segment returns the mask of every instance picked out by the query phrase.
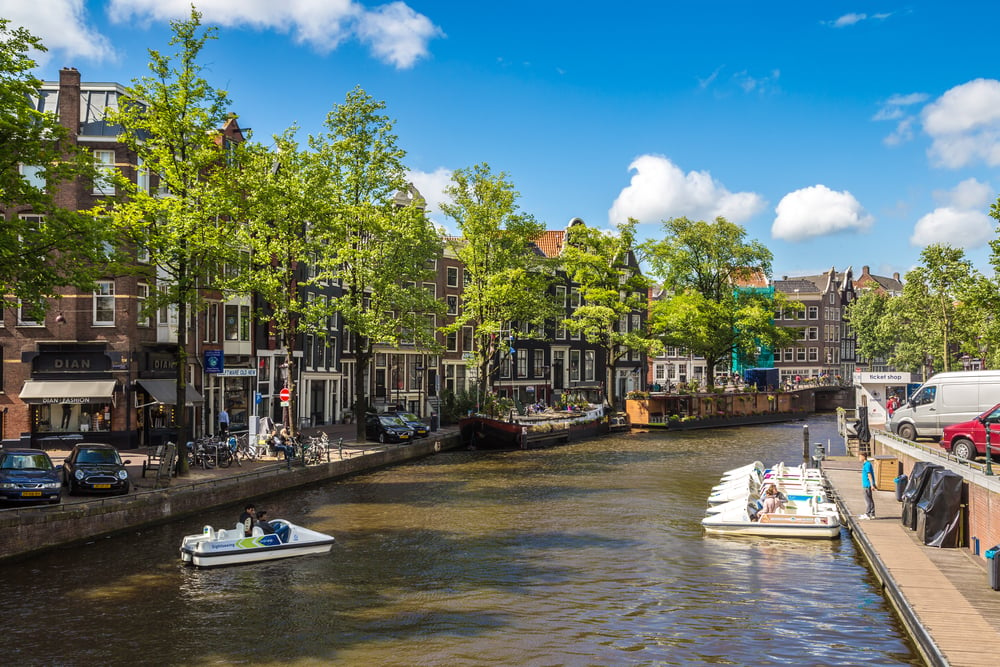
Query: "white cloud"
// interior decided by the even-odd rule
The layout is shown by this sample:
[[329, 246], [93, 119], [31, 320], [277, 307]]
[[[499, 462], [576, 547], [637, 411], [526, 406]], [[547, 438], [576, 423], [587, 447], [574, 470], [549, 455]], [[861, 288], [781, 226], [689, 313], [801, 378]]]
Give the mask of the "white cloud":
[[950, 207], [937, 208], [919, 219], [909, 240], [913, 246], [925, 246], [935, 243], [946, 243], [953, 246], [969, 249], [983, 246], [993, 237], [993, 227], [990, 217], [980, 211], [955, 209]]
[[0, 16], [10, 20], [12, 25], [26, 28], [34, 35], [40, 39], [49, 52], [32, 54], [41, 67], [46, 65], [51, 58], [51, 51], [59, 51], [69, 59], [80, 58], [99, 62], [115, 59], [115, 52], [108, 39], [88, 26], [84, 0], [48, 0], [44, 3], [21, 0], [0, 0]]
[[932, 163], [941, 166], [957, 168], [981, 161], [990, 166], [1000, 165], [1000, 81], [989, 79], [976, 79], [948, 90], [939, 98], [923, 109], [922, 116], [924, 129], [932, 139], [932, 144], [928, 151]]
[[[403, 2], [393, 2], [370, 9], [353, 0], [243, 0], [236, 11], [230, 2], [204, 0], [196, 6], [203, 15], [203, 23], [231, 27], [247, 27], [260, 30], [273, 30], [290, 33], [297, 42], [306, 44], [322, 53], [333, 51], [345, 40], [356, 39], [368, 45], [377, 59], [401, 69], [412, 67], [418, 60], [428, 55], [428, 44], [431, 39], [444, 36], [443, 32], [425, 16], [416, 12]], [[163, 22], [190, 16], [191, 0], [110, 0], [109, 15], [116, 22]]]
[[614, 224], [626, 222], [630, 216], [642, 222], [654, 222], [675, 217], [685, 217], [708, 220], [721, 216], [733, 222], [742, 222], [764, 209], [765, 202], [760, 195], [750, 192], [732, 193], [705, 171], [685, 173], [664, 156], [644, 155], [635, 159], [628, 167], [633, 173], [630, 184], [621, 191], [609, 211], [609, 220]]
[[837, 192], [819, 184], [786, 194], [776, 208], [777, 216], [772, 226], [772, 237], [793, 242], [849, 231], [865, 231], [871, 227], [873, 219], [849, 191]]
[[862, 14], [854, 13], [849, 13], [837, 18], [833, 23], [833, 27], [844, 27], [856, 24], [866, 19], [868, 15], [861, 13]]
[[867, 21], [880, 21], [888, 19], [892, 15], [891, 11], [887, 13], [879, 13], [868, 15], [864, 13], [850, 13], [843, 15], [832, 21], [827, 23], [835, 28], [842, 28], [855, 25]]
[[993, 236], [994, 222], [985, 212], [995, 193], [989, 184], [970, 178], [961, 182], [950, 191], [935, 191], [934, 196], [943, 205], [919, 219], [910, 238], [911, 245], [926, 246], [935, 243], [944, 243], [967, 249], [984, 246]]
[[882, 141], [887, 145], [894, 146], [910, 141], [914, 134], [913, 128], [917, 119], [915, 115], [903, 109], [922, 103], [928, 99], [928, 95], [924, 93], [912, 93], [904, 95], [894, 95], [884, 102], [882, 106], [872, 119], [876, 121], [898, 121], [895, 130]]
[[439, 205], [443, 201], [451, 201], [444, 193], [445, 188], [451, 185], [452, 171], [443, 167], [439, 167], [434, 172], [408, 171], [406, 175], [407, 180], [412, 183], [424, 198], [427, 204], [427, 211], [430, 216], [439, 222], [444, 218]]

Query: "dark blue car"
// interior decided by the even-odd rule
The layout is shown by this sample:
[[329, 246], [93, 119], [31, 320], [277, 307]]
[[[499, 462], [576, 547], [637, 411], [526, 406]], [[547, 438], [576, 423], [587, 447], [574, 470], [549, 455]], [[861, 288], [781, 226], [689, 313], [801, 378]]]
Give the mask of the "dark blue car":
[[395, 411], [397, 412], [389, 412], [384, 414], [397, 417], [403, 421], [406, 425], [414, 431], [414, 436], [420, 438], [429, 436], [429, 426], [416, 415], [412, 413]]
[[412, 441], [414, 433], [402, 420], [395, 416], [387, 415], [368, 414], [366, 418], [366, 438], [376, 440], [381, 443], [392, 442], [407, 442]]
[[55, 466], [46, 452], [34, 449], [0, 450], [0, 500], [11, 502], [40, 502], [59, 503], [61, 498], [61, 488], [60, 469]]

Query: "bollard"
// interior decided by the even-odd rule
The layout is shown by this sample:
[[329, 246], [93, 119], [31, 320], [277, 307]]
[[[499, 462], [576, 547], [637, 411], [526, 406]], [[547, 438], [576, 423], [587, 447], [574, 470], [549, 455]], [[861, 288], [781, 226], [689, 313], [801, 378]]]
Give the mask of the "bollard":
[[813, 467], [818, 468], [822, 467], [820, 462], [825, 459], [825, 447], [822, 442], [814, 443], [813, 461], [814, 465]]
[[803, 443], [802, 455], [803, 467], [809, 467], [809, 429], [808, 425], [803, 425]]

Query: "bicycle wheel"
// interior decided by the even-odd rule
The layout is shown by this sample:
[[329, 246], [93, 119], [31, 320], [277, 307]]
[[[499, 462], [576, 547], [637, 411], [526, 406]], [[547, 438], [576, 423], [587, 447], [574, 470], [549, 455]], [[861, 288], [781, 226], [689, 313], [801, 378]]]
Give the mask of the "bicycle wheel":
[[218, 464], [220, 468], [227, 468], [231, 466], [234, 457], [230, 450], [227, 448], [219, 451], [218, 460]]

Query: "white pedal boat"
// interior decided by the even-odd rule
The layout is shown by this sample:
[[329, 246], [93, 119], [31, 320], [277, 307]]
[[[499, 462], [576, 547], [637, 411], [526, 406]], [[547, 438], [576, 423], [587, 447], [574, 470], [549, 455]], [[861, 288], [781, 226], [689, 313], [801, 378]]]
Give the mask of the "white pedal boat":
[[180, 549], [181, 561], [200, 567], [213, 567], [249, 563], [304, 555], [328, 553], [335, 541], [334, 537], [296, 525], [282, 519], [276, 519], [269, 522], [275, 529], [275, 534], [264, 534], [260, 527], [255, 526], [251, 537], [245, 537], [243, 524], [237, 523], [235, 528], [214, 530], [211, 526], [205, 526], [202, 533], [184, 537]]
[[748, 503], [730, 505], [725, 512], [708, 515], [701, 521], [706, 533], [746, 536], [835, 539], [840, 537], [840, 522], [838, 513], [834, 504], [812, 501], [798, 505], [789, 501], [783, 511], [772, 513], [760, 514], [756, 520], [751, 519], [751, 512], [756, 508]]

